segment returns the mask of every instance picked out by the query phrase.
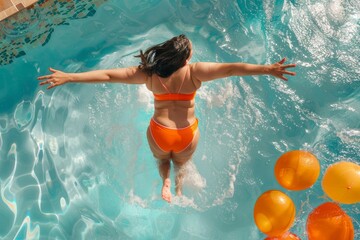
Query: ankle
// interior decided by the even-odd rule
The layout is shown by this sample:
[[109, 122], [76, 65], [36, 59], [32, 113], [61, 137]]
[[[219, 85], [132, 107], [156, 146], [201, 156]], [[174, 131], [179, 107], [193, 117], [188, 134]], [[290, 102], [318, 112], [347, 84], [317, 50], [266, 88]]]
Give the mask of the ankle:
[[171, 184], [171, 180], [168, 178], [167, 178], [163, 180], [163, 185], [166, 186], [170, 186]]

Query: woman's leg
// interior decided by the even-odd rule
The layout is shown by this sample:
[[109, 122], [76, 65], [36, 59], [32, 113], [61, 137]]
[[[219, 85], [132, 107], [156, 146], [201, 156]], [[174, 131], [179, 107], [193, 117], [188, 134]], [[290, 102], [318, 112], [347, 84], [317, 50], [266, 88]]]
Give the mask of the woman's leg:
[[182, 189], [184, 174], [185, 174], [184, 169], [184, 164], [188, 162], [192, 157], [197, 147], [198, 142], [200, 135], [199, 130], [196, 130], [196, 132], [194, 138], [192, 142], [187, 148], [182, 151], [178, 153], [173, 152], [171, 156], [174, 166], [176, 176], [175, 177], [175, 191], [177, 196], [181, 196], [182, 194]]
[[171, 189], [170, 170], [170, 160], [158, 160], [158, 165], [160, 176], [161, 176], [163, 181], [162, 192], [162, 197], [165, 201], [170, 202], [171, 202]]
[[150, 148], [154, 156], [157, 160], [159, 171], [159, 173], [161, 177], [163, 182], [162, 191], [162, 197], [165, 201], [170, 202], [171, 202], [171, 191], [170, 186], [171, 188], [170, 171], [170, 166], [171, 154], [163, 151], [158, 147], [151, 135], [150, 130], [148, 127], [147, 133], [147, 137]]

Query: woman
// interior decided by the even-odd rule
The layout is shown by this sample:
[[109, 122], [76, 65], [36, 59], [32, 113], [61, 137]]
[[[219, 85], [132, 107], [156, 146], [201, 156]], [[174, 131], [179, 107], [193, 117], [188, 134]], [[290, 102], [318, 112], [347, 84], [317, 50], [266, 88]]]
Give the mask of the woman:
[[147, 132], [147, 137], [150, 148], [154, 156], [158, 161], [159, 171], [163, 181], [162, 192], [162, 198], [171, 203], [170, 178], [170, 160], [174, 165], [176, 174], [175, 179], [175, 187], [176, 195], [181, 195], [183, 174], [182, 167], [186, 162], [190, 160], [196, 148], [199, 138], [198, 121], [194, 114], [195, 104], [195, 92], [200, 87], [202, 82], [233, 76], [258, 75], [268, 74], [286, 80], [283, 74], [294, 75], [296, 74], [285, 69], [295, 67], [295, 64], [284, 65], [285, 58], [279, 62], [269, 65], [258, 65], [243, 63], [219, 63], [201, 62], [189, 64], [193, 52], [191, 41], [183, 34], [149, 48], [144, 53], [140, 50], [140, 56], [141, 62], [139, 66], [115, 69], [90, 71], [81, 73], [67, 73], [50, 68], [52, 74], [39, 77], [38, 80], [43, 80], [40, 85], [49, 84], [48, 89], [70, 82], [85, 83], [101, 83], [105, 82], [135, 84], [146, 84], [147, 88], [154, 93], [154, 114], [150, 122]]

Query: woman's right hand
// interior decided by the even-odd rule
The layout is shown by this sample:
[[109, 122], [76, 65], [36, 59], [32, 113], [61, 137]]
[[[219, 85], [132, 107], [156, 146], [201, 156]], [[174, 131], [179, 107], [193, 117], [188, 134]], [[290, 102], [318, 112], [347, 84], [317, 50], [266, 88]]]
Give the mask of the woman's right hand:
[[52, 69], [54, 68], [49, 68], [49, 70], [53, 73], [51, 74], [38, 77], [38, 80], [44, 80], [39, 84], [42, 85], [48, 84], [50, 85], [46, 88], [49, 89], [50, 89], [54, 87], [59, 86], [71, 81], [71, 75], [68, 73], [63, 72], [58, 70]]

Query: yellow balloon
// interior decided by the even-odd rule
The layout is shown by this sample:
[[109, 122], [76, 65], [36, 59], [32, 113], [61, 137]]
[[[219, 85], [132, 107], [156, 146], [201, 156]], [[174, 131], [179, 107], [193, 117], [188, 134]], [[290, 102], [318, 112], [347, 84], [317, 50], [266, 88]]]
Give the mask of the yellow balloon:
[[280, 185], [285, 188], [289, 190], [302, 190], [311, 187], [316, 181], [320, 173], [320, 166], [319, 162], [315, 156], [309, 152], [301, 150], [295, 150], [284, 153], [276, 162], [274, 170], [275, 176]]
[[341, 203], [347, 204], [351, 204], [360, 202], [360, 165], [354, 163], [352, 162], [342, 161], [331, 165], [327, 168], [322, 181], [322, 187], [325, 193], [334, 201]]
[[280, 191], [276, 190], [269, 190], [261, 195], [257, 200], [255, 204], [254, 211], [254, 219], [256, 224], [260, 231], [270, 237], [274, 237], [281, 236], [290, 229], [294, 221], [295, 217], [296, 210], [293, 201], [287, 195]]

